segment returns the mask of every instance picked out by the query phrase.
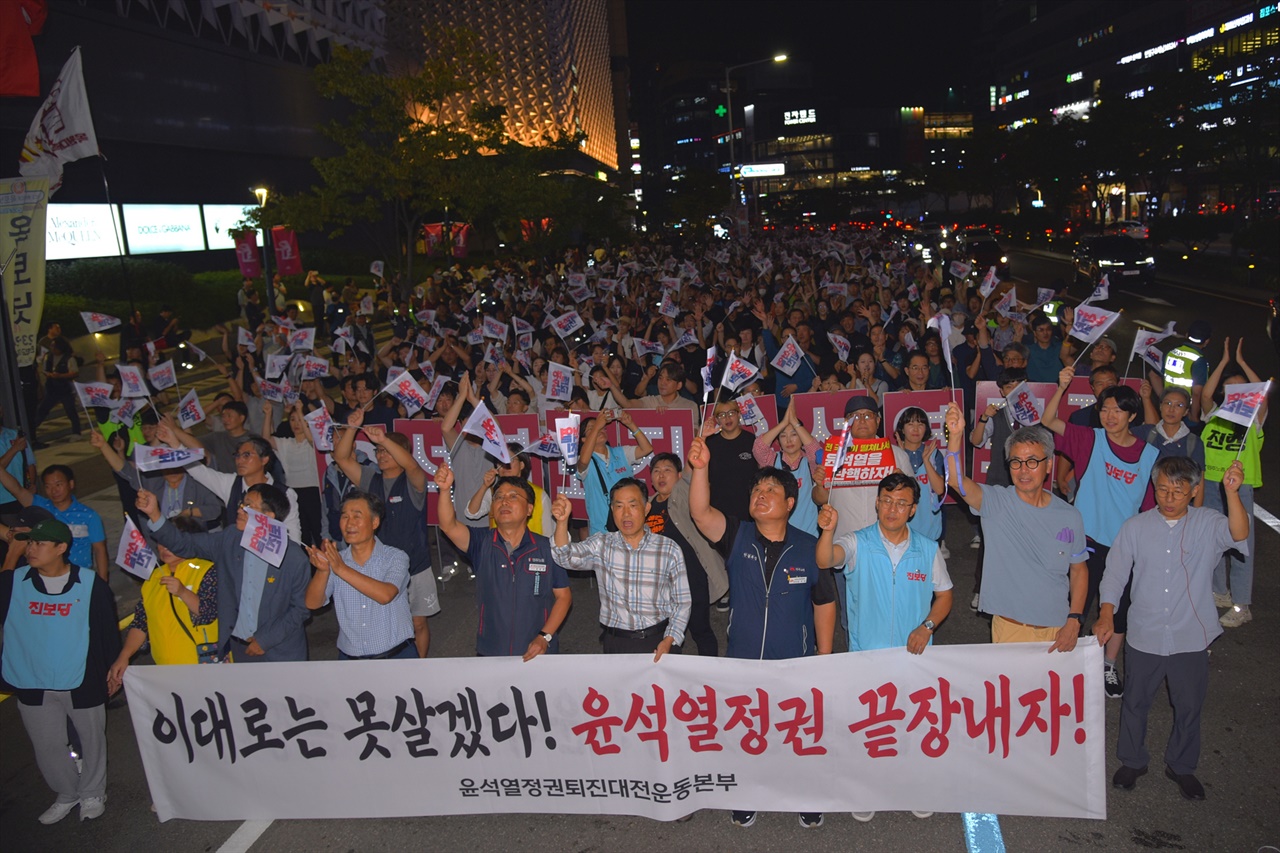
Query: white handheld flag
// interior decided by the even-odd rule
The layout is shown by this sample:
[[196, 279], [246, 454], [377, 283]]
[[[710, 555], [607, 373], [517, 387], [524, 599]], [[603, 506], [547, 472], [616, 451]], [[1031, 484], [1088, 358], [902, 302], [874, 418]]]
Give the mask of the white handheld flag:
[[237, 345], [246, 347], [249, 352], [256, 352], [257, 350], [253, 335], [246, 327], [237, 327]]
[[546, 395], [547, 399], [562, 401], [570, 401], [573, 387], [573, 373], [571, 369], [555, 362], [548, 362], [547, 384]]
[[1088, 301], [1099, 301], [1109, 299], [1109, 278], [1108, 274], [1104, 274], [1090, 297]]
[[147, 581], [158, 564], [157, 555], [148, 547], [145, 539], [132, 520], [127, 515], [115, 558], [115, 563], [131, 574]]
[[121, 319], [110, 315], [94, 312], [80, 312], [87, 329], [91, 333], [99, 333], [104, 331], [121, 325]]
[[735, 392], [748, 383], [759, 373], [759, 369], [749, 362], [740, 358], [734, 353], [730, 353], [722, 378], [722, 386], [728, 388], [731, 392]]
[[178, 411], [178, 420], [181, 427], [186, 430], [204, 421], [206, 417], [199, 400], [196, 390], [192, 389], [180, 400]]
[[463, 428], [463, 432], [480, 438], [485, 452], [500, 460], [504, 464], [510, 464], [510, 452], [505, 438], [495, 419], [482, 401], [477, 405]]
[[985, 299], [990, 296], [1000, 281], [996, 276], [996, 266], [991, 266], [982, 281], [979, 287], [979, 294]]
[[788, 337], [770, 364], [776, 369], [788, 376], [793, 376], [800, 365], [803, 357], [802, 351], [792, 335]]
[[136, 415], [149, 404], [148, 400], [140, 398], [127, 398], [114, 402], [115, 407], [110, 417], [110, 421], [122, 424], [126, 426], [133, 426]]
[[208, 359], [208, 355], [201, 349], [193, 343], [188, 341], [184, 344], [188, 348], [195, 354], [200, 362]]
[[1255, 421], [1260, 407], [1265, 401], [1271, 382], [1267, 381], [1258, 383], [1244, 383], [1223, 385], [1224, 401], [1211, 415], [1215, 417], [1220, 417], [1238, 424], [1248, 427]]
[[676, 342], [673, 344], [668, 352], [674, 351], [690, 345], [695, 345], [699, 343], [696, 333], [691, 329], [686, 329]]
[[703, 381], [704, 393], [704, 402], [714, 389], [712, 377], [713, 373], [714, 364], [717, 357], [717, 347], [713, 345], [708, 350], [705, 364], [701, 371], [701, 376]]
[[315, 338], [316, 330], [313, 328], [305, 328], [294, 331], [289, 337], [288, 344], [291, 352], [306, 351], [313, 351], [315, 348]]
[[555, 419], [554, 426], [561, 453], [567, 467], [571, 468], [577, 465], [579, 454], [580, 418], [579, 413], [571, 413], [566, 416]]
[[1015, 421], [1022, 426], [1032, 426], [1041, 423], [1043, 409], [1043, 401], [1034, 396], [1026, 381], [1021, 381], [1006, 397], [1009, 412]]
[[184, 466], [191, 463], [203, 460], [205, 455], [203, 449], [177, 448], [166, 446], [150, 446], [143, 444], [137, 444], [134, 449], [134, 461], [139, 471], [146, 472]]
[[75, 389], [82, 405], [87, 409], [91, 407], [108, 407], [112, 405], [111, 394], [113, 389], [109, 383], [101, 382], [86, 383], [74, 382]]
[[553, 325], [554, 328], [559, 337], [563, 339], [584, 327], [585, 323], [576, 311], [570, 311], [554, 319]]
[[332, 451], [334, 447], [333, 442], [335, 425], [325, 406], [321, 406], [304, 416], [309, 428], [314, 446], [318, 451], [327, 452]]
[[280, 377], [287, 368], [291, 357], [288, 355], [272, 354], [267, 356], [266, 362], [265, 373], [266, 378], [274, 380]]
[[244, 511], [248, 518], [240, 542], [242, 548], [260, 557], [274, 567], [280, 567], [287, 549], [288, 541], [287, 529], [284, 523], [245, 506]]
[[405, 407], [407, 415], [411, 417], [427, 405], [427, 396], [421, 387], [407, 371], [392, 379], [382, 390], [386, 393], [394, 397]]
[[126, 398], [135, 397], [150, 397], [141, 368], [135, 366], [117, 363], [116, 367], [122, 383], [121, 395]]
[[1175, 334], [1175, 321], [1170, 321], [1163, 331], [1157, 332], [1142, 328], [1137, 330], [1129, 361], [1136, 357], [1142, 358], [1155, 370], [1160, 372], [1163, 368], [1163, 354], [1154, 345]]
[[156, 390], [163, 390], [177, 385], [174, 363], [172, 359], [148, 369], [147, 374], [151, 383]]
[[62, 184], [63, 164], [88, 157], [99, 156], [99, 150], [83, 79], [80, 48], [76, 47], [65, 64], [30, 127], [20, 155], [19, 173], [27, 177], [47, 176], [50, 180], [50, 197]]
[[1104, 335], [1106, 331], [1119, 317], [1119, 312], [1114, 312], [1088, 305], [1082, 304], [1075, 309], [1073, 326], [1069, 334], [1087, 344], [1092, 344]]
[[954, 279], [963, 279], [967, 277], [972, 270], [972, 265], [960, 260], [953, 260], [949, 268], [949, 272]]
[[301, 361], [301, 375], [303, 379], [313, 379], [330, 376], [330, 364], [328, 360], [322, 358], [310, 356], [305, 356]]
[[828, 339], [835, 348], [838, 361], [848, 363], [851, 350], [851, 345], [848, 339], [834, 332], [827, 332]]
[[450, 381], [447, 375], [435, 376], [424, 405], [424, 408], [434, 411], [439, 397], [446, 384]]

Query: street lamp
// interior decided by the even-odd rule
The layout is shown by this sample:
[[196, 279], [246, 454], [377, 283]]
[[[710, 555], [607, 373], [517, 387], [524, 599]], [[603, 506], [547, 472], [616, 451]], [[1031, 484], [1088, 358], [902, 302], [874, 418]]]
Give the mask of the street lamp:
[[725, 89], [727, 101], [727, 113], [729, 152], [729, 168], [731, 192], [731, 199], [736, 198], [735, 187], [733, 176], [733, 166], [735, 159], [733, 135], [734, 131], [733, 126], [732, 91], [731, 73], [744, 68], [767, 63], [785, 63], [789, 57], [784, 53], [779, 53], [773, 57], [726, 67], [725, 72]]
[[[270, 229], [263, 223], [262, 227], [264, 240], [263, 249], [263, 267], [267, 298], [266, 314], [269, 319], [275, 312], [275, 298], [274, 289], [269, 263], [272, 250], [270, 244]], [[264, 186], [252, 188], [253, 195], [257, 198], [260, 208], [265, 208], [269, 194], [268, 188]]]

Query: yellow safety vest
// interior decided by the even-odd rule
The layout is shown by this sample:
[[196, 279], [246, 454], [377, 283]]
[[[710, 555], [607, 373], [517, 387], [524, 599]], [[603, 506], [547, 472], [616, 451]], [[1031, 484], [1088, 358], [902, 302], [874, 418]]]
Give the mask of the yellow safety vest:
[[1166, 384], [1189, 388], [1193, 387], [1192, 374], [1192, 367], [1203, 355], [1199, 350], [1189, 345], [1181, 345], [1168, 352], [1165, 357], [1164, 364], [1164, 380]]
[[143, 605], [147, 618], [147, 630], [152, 656], [157, 665], [198, 664], [197, 644], [216, 644], [218, 640], [218, 621], [198, 626], [193, 625], [193, 615], [183, 602], [170, 594], [160, 582], [161, 578], [173, 573], [186, 588], [198, 593], [201, 582], [213, 565], [209, 560], [184, 560], [175, 566], [161, 565], [154, 570], [151, 576], [141, 587]]
[[[535, 494], [534, 510], [528, 521], [528, 528], [531, 533], [542, 535], [549, 535], [542, 529], [546, 494], [543, 489], [531, 483]], [[496, 528], [496, 520], [490, 511], [490, 529]]]

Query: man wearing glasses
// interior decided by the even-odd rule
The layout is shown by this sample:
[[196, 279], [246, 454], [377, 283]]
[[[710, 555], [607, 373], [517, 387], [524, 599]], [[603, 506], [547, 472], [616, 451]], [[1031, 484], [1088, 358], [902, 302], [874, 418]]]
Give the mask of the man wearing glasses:
[[1052, 469], [1054, 443], [1052, 434], [1042, 426], [1025, 427], [1008, 435], [1004, 450], [1012, 486], [979, 485], [964, 474], [960, 455], [963, 449], [964, 419], [960, 408], [952, 402], [945, 415], [948, 438], [947, 463], [950, 483], [956, 484], [962, 499], [981, 517], [986, 548], [980, 610], [992, 614], [992, 642], [1051, 642], [1050, 651], [1072, 651], [1079, 637], [1088, 582], [1084, 525], [1080, 511], [1043, 488]]
[[758, 467], [753, 451], [755, 436], [742, 428], [740, 411], [735, 400], [718, 402], [713, 413], [717, 432], [706, 437], [706, 442], [711, 454], [711, 462], [708, 468], [711, 493], [711, 505], [725, 515], [741, 518], [749, 518], [749, 497], [752, 480]]

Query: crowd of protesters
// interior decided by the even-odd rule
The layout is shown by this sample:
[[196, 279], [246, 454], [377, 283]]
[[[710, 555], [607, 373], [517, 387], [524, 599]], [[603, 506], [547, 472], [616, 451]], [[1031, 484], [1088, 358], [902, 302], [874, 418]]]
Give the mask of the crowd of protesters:
[[[102, 519], [76, 499], [74, 472], [58, 464], [39, 471], [23, 437], [0, 433], [0, 534], [9, 544], [0, 581], [0, 616], [6, 616], [3, 680], [16, 691], [43, 775], [58, 797], [40, 821], [98, 817], [105, 804], [104, 704], [146, 643], [156, 664], [306, 661], [308, 612], [334, 602], [343, 659], [426, 658], [440, 584], [467, 570], [478, 601], [477, 655], [555, 654], [572, 599], [568, 571], [593, 572], [599, 580], [601, 641], [604, 653], [679, 654], [688, 636], [699, 655], [719, 655], [711, 608], [731, 611], [725, 655], [774, 660], [832, 652], [837, 629], [851, 651], [895, 647], [923, 654], [953, 607], [941, 500], [950, 490], [969, 510], [984, 572], [971, 606], [992, 616], [992, 640], [1074, 649], [1088, 621], [1105, 649], [1105, 692], [1124, 701], [1118, 787], [1130, 788], [1146, 769], [1145, 715], [1165, 678], [1178, 711], [1165, 770], [1189, 799], [1205, 796], [1195, 776], [1208, 644], [1251, 618], [1252, 489], [1259, 487], [1264, 406], [1248, 429], [1214, 414], [1224, 386], [1259, 379], [1228, 340], [1213, 371], [1206, 356], [1194, 383], [1153, 372], [1139, 392], [1120, 382], [1121, 353], [1108, 337], [1089, 347], [1087, 366], [1097, 403], [1064, 421], [1057, 414], [1082, 352], [1063, 332], [1072, 318], [981, 287], [983, 272], [923, 261], [888, 231], [842, 230], [686, 249], [656, 244], [568, 251], [563, 257], [440, 272], [421, 284], [329, 285], [313, 271], [302, 288], [311, 316], [280, 294], [268, 311], [252, 280], [238, 293], [239, 323], [227, 326], [212, 360], [225, 385], [202, 399], [206, 422], [192, 428], [172, 413], [173, 393], [153, 387], [150, 408], [121, 420], [121, 378], [103, 360], [80, 366], [56, 327], [44, 357], [45, 395], [35, 423], [61, 403], [78, 435], [77, 381], [110, 384], [109, 398], [84, 408], [92, 442], [117, 475], [123, 509], [159, 557], [123, 642], [113, 627]], [[568, 408], [583, 415], [577, 475], [589, 517], [575, 523], [567, 496], [547, 494], [528, 479], [539, 459], [517, 444], [502, 461], [462, 427], [479, 405], [496, 414], [537, 414]], [[792, 403], [798, 393], [861, 390], [841, 408], [852, 441], [895, 434], [891, 473], [871, 489], [824, 481], [823, 448]], [[992, 381], [1006, 394], [1026, 380], [1056, 383], [1039, 426], [1018, 424], [1001, 404], [972, 410], [977, 382]], [[706, 402], [731, 357], [760, 370], [738, 393], [776, 397], [778, 426], [747, 428], [735, 397]], [[691, 411], [697, 435], [684, 457], [654, 451], [630, 414], [645, 409]], [[153, 369], [185, 335], [163, 314], [150, 335], [138, 314], [122, 334], [121, 363]], [[448, 463], [427, 474], [394, 424], [400, 418], [438, 418], [450, 451]], [[886, 392], [959, 389], [939, 436], [919, 407], [883, 423]], [[283, 523], [290, 542], [278, 566], [239, 546], [251, 514]], [[141, 470], [134, 448], [163, 445], [193, 451], [199, 459], [176, 469]], [[382, 391], [392, 375], [406, 373], [434, 394], [420, 412]], [[429, 475], [442, 494], [437, 535], [452, 555], [433, 565], [425, 513]], [[322, 409], [338, 428], [321, 474], [309, 417]], [[75, 599], [68, 621], [89, 627], [60, 633], [25, 614]], [[1157, 590], [1168, 545], [1183, 549], [1175, 595]], [[547, 385], [551, 364], [573, 372], [566, 399]], [[968, 456], [975, 447], [991, 448], [991, 466], [979, 483]], [[789, 374], [770, 365], [793, 342], [802, 355]], [[66, 756], [64, 718], [79, 732], [78, 766]], [[804, 587], [764, 616], [771, 589]], [[306, 358], [328, 359], [328, 376], [308, 372]], [[733, 812], [733, 823], [749, 827], [755, 812]], [[1192, 343], [1204, 347], [1209, 330], [1193, 327]], [[820, 826], [822, 814], [802, 813], [802, 826]], [[609, 443], [624, 428], [636, 443]]]

